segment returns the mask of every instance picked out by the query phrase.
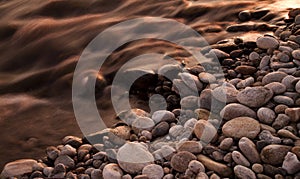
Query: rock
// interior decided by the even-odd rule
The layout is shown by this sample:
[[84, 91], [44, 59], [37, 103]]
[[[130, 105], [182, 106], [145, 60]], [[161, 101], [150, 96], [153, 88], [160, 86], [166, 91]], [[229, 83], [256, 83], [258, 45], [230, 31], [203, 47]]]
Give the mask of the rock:
[[269, 73], [263, 77], [262, 81], [263, 85], [266, 85], [273, 82], [281, 82], [283, 78], [284, 78], [288, 75], [287, 74], [283, 72], [280, 72], [276, 71], [278, 72], [273, 72]]
[[246, 158], [252, 163], [259, 163], [261, 162], [259, 153], [258, 152], [254, 143], [249, 139], [245, 137], [242, 137], [239, 141], [238, 145], [240, 149]]
[[94, 169], [91, 173], [91, 179], [101, 179], [103, 176], [104, 178], [103, 173], [100, 169], [99, 169]]
[[171, 122], [175, 120], [175, 116], [172, 112], [165, 110], [158, 110], [160, 111], [155, 111], [152, 116], [152, 119], [156, 124], [162, 121]]
[[237, 102], [237, 95], [239, 91], [234, 88], [236, 87], [221, 86], [216, 88], [212, 91], [212, 93], [213, 97], [219, 101], [228, 103], [232, 103]]
[[133, 127], [139, 130], [146, 130], [150, 131], [155, 125], [154, 121], [151, 118], [147, 117], [139, 117], [133, 121], [132, 124]]
[[64, 177], [66, 174], [66, 169], [64, 165], [60, 163], [56, 165], [55, 166], [50, 175], [50, 178], [64, 178]]
[[256, 179], [256, 176], [254, 172], [248, 168], [244, 166], [240, 165], [236, 165], [234, 168], [234, 172], [236, 176], [237, 177], [241, 179], [247, 178], [252, 179]]
[[268, 144], [279, 144], [281, 143], [281, 139], [278, 137], [273, 136], [270, 131], [266, 130], [263, 130], [259, 135], [259, 139], [264, 141]]
[[75, 163], [73, 159], [67, 155], [59, 155], [61, 156], [57, 157], [54, 163], [54, 165], [58, 165], [56, 164], [61, 163], [66, 167], [70, 169], [74, 168], [75, 167]]
[[133, 121], [135, 121], [137, 118], [142, 117], [150, 117], [150, 114], [145, 111], [141, 109], [133, 108], [135, 109], [133, 109], [126, 111], [122, 111], [121, 113], [117, 114], [117, 117], [125, 122], [129, 125], [132, 125]]
[[6, 178], [20, 176], [27, 173], [31, 173], [36, 169], [40, 167], [40, 163], [39, 165], [36, 160], [28, 159], [23, 159], [21, 160], [17, 160], [6, 164], [4, 167], [3, 171], [2, 171], [0, 176]]
[[270, 61], [270, 56], [264, 56], [261, 60], [259, 65], [259, 69], [263, 70], [264, 69], [269, 65]]
[[184, 131], [185, 130], [183, 126], [181, 125], [176, 125], [172, 126], [169, 130], [169, 134], [170, 136], [175, 138], [181, 135]]
[[205, 120], [199, 120], [195, 125], [194, 129], [194, 133], [198, 139], [199, 139], [203, 142], [208, 143], [212, 140], [217, 133], [217, 131], [215, 127], [209, 122]]
[[275, 113], [279, 114], [284, 113], [285, 113], [285, 109], [289, 108], [288, 107], [288, 106], [281, 104], [277, 105], [274, 109]]
[[197, 156], [198, 160], [208, 169], [213, 171], [217, 173], [221, 176], [224, 177], [229, 177], [232, 173], [232, 169], [227, 166], [221, 163], [216, 162], [209, 158], [204, 155], [201, 154]]
[[200, 107], [205, 109], [209, 110], [211, 109], [212, 101], [212, 90], [210, 89], [205, 89], [201, 92], [199, 100]]
[[280, 94], [285, 92], [287, 88], [286, 87], [284, 84], [277, 82], [274, 82], [270, 83], [266, 85], [265, 86], [265, 87], [270, 89], [272, 90], [274, 94]]
[[232, 147], [233, 143], [233, 139], [231, 138], [226, 138], [222, 140], [219, 146], [220, 149], [223, 150], [228, 150]]
[[226, 31], [231, 32], [246, 32], [250, 31], [254, 29], [254, 26], [252, 24], [248, 24], [249, 23], [245, 24], [239, 24], [229, 25], [226, 29]]
[[248, 107], [241, 104], [236, 103], [232, 103], [225, 106], [220, 113], [220, 115], [223, 119], [228, 120], [230, 120], [237, 117], [248, 116], [246, 117], [256, 118], [256, 112], [251, 109]]
[[300, 80], [296, 83], [295, 88], [295, 89], [299, 94], [300, 92]]
[[292, 100], [290, 97], [281, 95], [278, 95], [273, 98], [273, 99], [276, 103], [281, 104], [283, 104], [289, 106], [293, 106], [294, 104], [293, 98]]
[[268, 36], [263, 36], [265, 37], [259, 37], [256, 41], [257, 48], [258, 47], [262, 49], [274, 49], [278, 48], [279, 44], [278, 40], [272, 37]]
[[257, 115], [260, 121], [261, 122], [267, 124], [272, 124], [274, 120], [276, 117], [276, 115], [274, 111], [268, 108], [262, 107], [257, 111]]
[[192, 153], [195, 154], [201, 153], [202, 149], [203, 148], [201, 143], [198, 141], [186, 141], [179, 143], [177, 146], [177, 151], [187, 151]]
[[283, 163], [284, 159], [284, 158], [289, 151], [290, 151], [291, 147], [289, 146], [279, 145], [275, 144], [271, 144], [263, 148], [260, 155], [263, 162], [269, 164], [274, 165], [278, 165]]
[[262, 173], [263, 171], [263, 166], [261, 164], [257, 163], [256, 163], [252, 165], [252, 170], [256, 173]]
[[194, 118], [189, 119], [186, 123], [185, 121], [184, 128], [188, 128], [188, 127], [193, 129], [198, 120]]
[[209, 53], [208, 52], [208, 56], [213, 57], [215, 56], [216, 57], [219, 59], [229, 58], [231, 56], [225, 52], [222, 51], [218, 49], [211, 49]]
[[297, 15], [295, 18], [295, 25], [300, 25], [300, 15]]
[[108, 164], [104, 167], [103, 172], [103, 178], [106, 179], [122, 179], [123, 173], [123, 172], [117, 164], [111, 163], [112, 164]]
[[61, 153], [59, 154], [64, 155], [66, 155], [71, 156], [71, 157], [76, 155], [77, 153], [76, 149], [71, 146], [69, 144], [65, 145], [61, 150]]
[[180, 75], [178, 75], [183, 82], [184, 82], [186, 86], [190, 87], [192, 90], [197, 91], [201, 91], [203, 88], [203, 84], [200, 82], [198, 77], [189, 73], [185, 72], [181, 73], [178, 74]]
[[180, 102], [180, 104], [182, 108], [182, 109], [186, 109], [193, 110], [199, 108], [199, 97], [195, 96], [187, 96], [183, 98], [182, 98]]
[[247, 87], [243, 90], [238, 93], [237, 98], [238, 101], [243, 104], [250, 107], [258, 107], [262, 106], [268, 102], [272, 97], [273, 96], [273, 92], [269, 89], [264, 87], [258, 86], [260, 87]]
[[[118, 143], [114, 140], [120, 140], [121, 139], [128, 140], [130, 138], [131, 132], [130, 134], [131, 128], [128, 126], [117, 126], [117, 127], [111, 130], [111, 134], [114, 134], [114, 136], [109, 135], [110, 137], [110, 140], [115, 143]], [[120, 145], [124, 144], [123, 140], [122, 141]], [[112, 140], [111, 138], [116, 138], [118, 139]]]
[[120, 167], [125, 171], [131, 174], [136, 174], [142, 171], [143, 168], [148, 165], [153, 163], [154, 159], [151, 153], [142, 145], [143, 144], [130, 142], [125, 144], [118, 150], [117, 156], [117, 160]]
[[289, 138], [295, 140], [299, 140], [300, 138], [295, 135], [291, 132], [285, 129], [280, 129], [277, 133], [278, 135], [285, 138]]
[[145, 166], [142, 171], [142, 174], [147, 176], [150, 179], [160, 179], [164, 176], [164, 172], [162, 167], [159, 165], [154, 164], [150, 164], [150, 165]]
[[48, 147], [47, 146], [46, 152], [48, 157], [52, 160], [54, 160], [59, 156], [60, 152], [56, 147], [52, 146]]
[[188, 166], [188, 169], [195, 173], [204, 172], [205, 172], [205, 168], [203, 164], [200, 162], [196, 160], [192, 160], [192, 162], [191, 160]]
[[209, 73], [205, 72], [201, 72], [198, 76], [201, 81], [205, 83], [214, 83], [216, 81], [216, 77], [213, 75]]
[[251, 52], [249, 55], [249, 60], [252, 61], [259, 60], [260, 59], [260, 55], [256, 52]]
[[161, 122], [155, 126], [152, 131], [152, 135], [154, 138], [166, 135], [167, 133], [168, 135], [169, 129], [170, 128], [168, 123], [166, 122]]
[[255, 119], [248, 117], [237, 117], [239, 118], [235, 118], [225, 123], [222, 128], [222, 131], [224, 135], [229, 137], [238, 138], [246, 137], [252, 139], [253, 139], [257, 136], [260, 131], [260, 124]]
[[295, 154], [296, 154], [299, 159], [300, 157], [300, 146], [297, 146], [293, 147], [291, 151]]
[[242, 11], [238, 14], [239, 20], [244, 21], [249, 21], [252, 17], [251, 16], [251, 12], [247, 10], [243, 11]]
[[81, 144], [82, 146], [82, 139], [78, 137], [72, 136], [67, 136], [62, 139], [64, 140], [62, 140], [64, 145], [67, 145], [68, 144], [75, 148], [78, 148]]
[[190, 161], [195, 160], [198, 158], [193, 154], [189, 152], [185, 151], [181, 151], [174, 155], [171, 159], [171, 167], [175, 170], [179, 172], [183, 172], [187, 169], [190, 162]]
[[244, 75], [250, 75], [255, 73], [257, 69], [255, 67], [246, 65], [242, 65], [235, 68], [236, 73], [237, 72]]
[[282, 168], [286, 170], [288, 174], [294, 174], [300, 171], [300, 162], [295, 154], [294, 154], [290, 152], [288, 152], [284, 159], [282, 166]]
[[293, 122], [298, 122], [300, 118], [300, 108], [287, 108], [285, 111], [285, 113], [288, 117], [289, 115], [290, 120]]
[[249, 161], [239, 152], [237, 151], [233, 151], [232, 154], [232, 158], [237, 165], [241, 165], [247, 167], [251, 166], [250, 165]]
[[278, 114], [277, 118], [275, 120], [272, 125], [273, 128], [277, 130], [282, 128], [288, 125], [290, 121], [290, 119], [287, 115], [283, 114]]
[[172, 64], [168, 64], [163, 66], [158, 70], [158, 74], [159, 74], [168, 78], [172, 80], [173, 78], [174, 80], [181, 71], [182, 73], [182, 68], [179, 66], [181, 65], [175, 64], [176, 65]]

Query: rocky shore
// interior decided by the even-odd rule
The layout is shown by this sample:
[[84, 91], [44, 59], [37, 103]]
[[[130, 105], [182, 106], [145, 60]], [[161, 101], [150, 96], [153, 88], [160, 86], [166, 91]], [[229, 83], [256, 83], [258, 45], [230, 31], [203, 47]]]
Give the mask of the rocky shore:
[[[300, 50], [300, 9], [291, 9], [287, 18], [282, 19], [273, 24], [266, 24], [258, 26], [241, 23], [227, 27], [228, 32], [242, 32], [255, 30], [275, 32], [261, 36], [254, 41], [248, 41], [241, 38], [225, 39], [211, 46], [212, 50], [203, 49], [203, 54], [208, 57], [213, 53], [217, 56], [221, 64], [225, 79], [213, 73], [214, 69], [209, 64], [187, 67], [183, 64], [162, 66], [159, 70], [166, 73], [176, 71], [177, 79], [171, 81], [161, 76], [155, 76], [156, 83], [144, 93], [149, 96], [156, 94], [164, 96], [167, 102], [167, 110], [159, 110], [151, 114], [141, 109], [135, 109], [119, 114], [120, 118], [125, 116], [126, 122], [120, 122], [112, 128], [81, 138], [73, 136], [66, 136], [63, 140], [61, 145], [48, 147], [46, 151], [46, 156], [39, 160], [25, 159], [16, 161], [6, 164], [1, 174], [4, 178], [16, 177], [21, 178], [63, 178], [96, 179], [100, 178], [109, 179], [136, 179], [209, 178], [213, 179], [222, 178], [257, 178], [261, 179], [276, 178], [300, 178]], [[254, 12], [244, 11], [237, 16], [242, 21], [247, 21], [251, 19], [273, 18], [267, 9]], [[200, 97], [191, 96], [190, 88], [195, 83]], [[178, 85], [184, 90], [179, 93], [184, 94], [182, 99], [179, 95]], [[89, 144], [90, 140], [100, 141], [96, 144]], [[194, 106], [194, 110], [189, 109]]]

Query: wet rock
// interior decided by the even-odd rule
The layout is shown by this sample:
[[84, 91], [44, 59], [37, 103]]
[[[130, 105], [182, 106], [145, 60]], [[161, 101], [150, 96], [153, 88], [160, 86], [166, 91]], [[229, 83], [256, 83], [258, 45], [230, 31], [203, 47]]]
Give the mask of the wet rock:
[[285, 111], [285, 113], [288, 117], [289, 115], [290, 120], [293, 122], [298, 122], [300, 118], [300, 108], [287, 108]]
[[208, 143], [213, 139], [217, 132], [216, 128], [209, 122], [205, 120], [200, 120], [195, 124], [194, 131], [193, 129], [195, 136], [203, 142]]
[[298, 172], [299, 170], [300, 172], [300, 162], [295, 154], [294, 154], [290, 152], [288, 152], [284, 159], [282, 166], [282, 168], [286, 170], [288, 174], [294, 174]]
[[256, 41], [257, 46], [262, 49], [274, 49], [278, 48], [279, 44], [278, 40], [277, 40], [274, 38], [269, 36], [265, 36], [263, 37], [259, 37]]
[[183, 172], [187, 169], [190, 162], [190, 161], [195, 160], [198, 158], [193, 154], [189, 152], [185, 151], [180, 151], [182, 152], [179, 152], [172, 157], [171, 162], [171, 167], [175, 170], [179, 172]]
[[27, 173], [30, 173], [35, 169], [40, 167], [40, 164], [37, 163], [37, 161], [30, 159], [21, 159], [23, 160], [18, 160], [8, 163], [5, 165], [3, 170], [0, 176], [6, 178], [17, 176], [20, 176]]
[[237, 72], [244, 75], [250, 75], [255, 73], [256, 72], [256, 68], [252, 66], [244, 65], [242, 65], [235, 68], [236, 73]]
[[203, 148], [201, 143], [198, 141], [186, 141], [182, 142], [178, 144], [177, 145], [177, 151], [186, 151], [190, 152], [194, 154], [198, 154], [201, 153], [202, 149]]
[[145, 166], [142, 171], [142, 174], [147, 176], [150, 179], [160, 179], [164, 176], [164, 172], [162, 167], [159, 165], [154, 164], [150, 164], [150, 165]]
[[110, 163], [112, 164], [108, 164], [104, 167], [103, 172], [103, 178], [106, 179], [113, 179], [111, 178], [117, 179], [121, 179], [123, 174], [123, 172], [117, 164], [116, 164]]
[[261, 162], [259, 153], [258, 152], [254, 143], [249, 139], [245, 137], [242, 137], [239, 141], [238, 145], [240, 149], [246, 158], [252, 163], [259, 163]]
[[274, 165], [278, 165], [283, 163], [284, 159], [284, 158], [289, 151], [290, 151], [291, 147], [289, 146], [279, 145], [275, 144], [271, 144], [263, 148], [260, 155], [263, 162], [269, 164]]
[[197, 156], [198, 160], [208, 169], [214, 171], [219, 174], [219, 175], [223, 177], [227, 177], [231, 175], [232, 173], [232, 169], [227, 166], [221, 163], [215, 161], [209, 158], [204, 155], [201, 154]]
[[263, 87], [248, 87], [238, 93], [237, 98], [238, 101], [243, 104], [250, 107], [259, 107], [265, 104], [272, 98], [273, 94], [273, 93], [270, 89]]
[[233, 151], [232, 154], [232, 158], [237, 165], [241, 165], [247, 167], [251, 166], [250, 165], [249, 161], [239, 152], [237, 151]]
[[225, 106], [220, 113], [220, 117], [221, 116], [226, 120], [230, 120], [237, 117], [248, 116], [246, 117], [256, 118], [256, 113], [250, 108], [241, 104], [236, 103], [232, 103]]
[[227, 122], [223, 125], [222, 130], [224, 135], [229, 137], [238, 138], [246, 137], [252, 139], [253, 139], [257, 136], [260, 131], [260, 124], [255, 119], [248, 117], [237, 117], [239, 118], [235, 118]]
[[270, 73], [269, 73], [263, 77], [262, 82], [264, 85], [274, 82], [281, 82], [283, 78], [287, 76], [287, 74], [283, 72], [272, 72]]
[[246, 167], [241, 165], [238, 165], [234, 167], [234, 172], [237, 177], [242, 179], [247, 178], [255, 179], [256, 177], [255, 173], [253, 171]]
[[285, 92], [287, 88], [286, 87], [284, 84], [277, 82], [274, 82], [270, 83], [266, 85], [265, 86], [265, 87], [270, 89], [272, 90], [274, 94], [280, 94]]
[[257, 115], [260, 121], [261, 122], [267, 124], [272, 124], [274, 120], [276, 117], [276, 115], [274, 111], [268, 108], [263, 107], [261, 108], [257, 111]]

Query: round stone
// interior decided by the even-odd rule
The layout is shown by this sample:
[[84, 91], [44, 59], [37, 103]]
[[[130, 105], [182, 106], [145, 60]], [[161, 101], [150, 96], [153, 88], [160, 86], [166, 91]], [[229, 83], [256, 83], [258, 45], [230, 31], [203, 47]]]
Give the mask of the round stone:
[[105, 165], [104, 169], [103, 170], [103, 178], [106, 179], [112, 179], [110, 178], [118, 179], [122, 179], [123, 172], [122, 171], [118, 165], [116, 164], [110, 163], [112, 164], [109, 164]]
[[272, 98], [273, 94], [272, 90], [269, 89], [264, 87], [258, 86], [260, 87], [247, 87], [243, 90], [238, 93], [237, 98], [238, 101], [243, 104], [250, 107], [259, 107], [264, 105], [265, 104]]
[[269, 164], [274, 165], [278, 165], [283, 163], [284, 159], [284, 158], [289, 151], [290, 151], [291, 147], [289, 146], [279, 145], [275, 144], [271, 144], [263, 148], [260, 155], [263, 162]]
[[256, 163], [252, 165], [252, 170], [256, 173], [262, 173], [263, 171], [263, 166], [261, 164], [257, 163]]
[[263, 36], [265, 37], [260, 37], [256, 40], [256, 44], [259, 48], [264, 49], [274, 49], [278, 48], [279, 44], [278, 40], [272, 37], [268, 36]]
[[285, 110], [285, 114], [291, 118], [289, 119], [293, 122], [298, 122], [300, 119], [300, 109], [299, 107], [297, 108], [288, 108]]
[[232, 154], [232, 158], [234, 162], [238, 165], [240, 165], [244, 166], [249, 167], [250, 165], [249, 161], [239, 152], [237, 151], [233, 151]]
[[260, 121], [261, 122], [267, 124], [272, 124], [274, 120], [276, 117], [276, 115], [274, 111], [268, 108], [264, 107], [260, 108], [257, 112], [257, 115]]
[[193, 129], [195, 136], [203, 142], [208, 143], [213, 139], [217, 132], [216, 128], [209, 122], [205, 120], [200, 120], [195, 124], [194, 131]]
[[256, 118], [256, 112], [254, 111], [250, 108], [241, 104], [237, 103], [232, 103], [227, 105], [221, 110], [220, 115], [222, 117], [226, 120], [230, 120], [237, 117], [248, 116], [246, 117]]
[[255, 119], [248, 117], [237, 117], [239, 118], [235, 118], [227, 122], [223, 125], [222, 130], [224, 135], [229, 137], [238, 138], [246, 137], [252, 139], [253, 139], [257, 136], [260, 131], [260, 124]]
[[204, 172], [205, 172], [205, 168], [203, 164], [200, 162], [196, 160], [193, 160], [189, 163], [188, 168], [188, 169], [195, 173]]
[[150, 179], [160, 179], [164, 176], [164, 172], [163, 168], [159, 165], [155, 164], [152, 164], [145, 166], [142, 171], [142, 174], [147, 176]]
[[156, 124], [162, 121], [171, 122], [175, 120], [175, 117], [174, 113], [171, 112], [166, 110], [158, 110], [160, 111], [155, 111], [152, 116], [152, 119]]
[[259, 163], [261, 162], [259, 153], [258, 152], [256, 148], [256, 145], [249, 139], [245, 137], [244, 137], [240, 139], [238, 145], [241, 151], [248, 160], [252, 163]]
[[188, 167], [188, 166], [190, 162], [190, 161], [195, 160], [198, 158], [193, 154], [189, 152], [185, 151], [181, 151], [174, 155], [171, 159], [171, 167], [177, 171], [180, 172], [185, 172]]
[[232, 147], [233, 143], [233, 139], [231, 138], [226, 138], [222, 140], [219, 146], [220, 149], [223, 150], [228, 150]]
[[166, 135], [167, 133], [168, 135], [169, 129], [169, 124], [166, 122], [161, 122], [155, 126], [152, 131], [152, 135], [154, 138]]
[[300, 162], [297, 157], [294, 153], [288, 152], [283, 162], [282, 168], [285, 169], [288, 173], [289, 174], [294, 174], [298, 172], [299, 170], [300, 172]]
[[300, 92], [300, 80], [296, 83], [295, 88], [295, 89], [299, 94]]
[[285, 92], [287, 88], [286, 87], [284, 84], [277, 82], [274, 82], [270, 83], [266, 85], [265, 86], [265, 87], [270, 89], [272, 90], [274, 94], [280, 94]]

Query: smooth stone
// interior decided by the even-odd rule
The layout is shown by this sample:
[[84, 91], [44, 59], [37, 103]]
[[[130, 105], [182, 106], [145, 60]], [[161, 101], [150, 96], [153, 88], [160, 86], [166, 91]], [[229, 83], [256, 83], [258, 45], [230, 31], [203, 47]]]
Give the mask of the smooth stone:
[[232, 173], [232, 169], [224, 164], [217, 162], [204, 155], [201, 154], [197, 156], [198, 160], [208, 169], [213, 171], [219, 174], [220, 176], [225, 177], [229, 177]]
[[67, 145], [68, 144], [75, 148], [78, 148], [81, 144], [82, 146], [82, 139], [78, 137], [74, 136], [67, 136], [65, 137], [64, 137], [62, 141], [64, 145]]
[[279, 114], [284, 113], [285, 113], [285, 109], [289, 108], [288, 107], [288, 106], [281, 104], [277, 105], [274, 109], [275, 113]]
[[152, 115], [152, 119], [156, 124], [162, 121], [170, 122], [175, 120], [175, 116], [174, 113], [171, 112], [166, 110], [157, 110], [159, 111], [155, 111]]
[[292, 53], [293, 58], [296, 58], [294, 59], [300, 60], [300, 50], [294, 50]]
[[277, 130], [282, 128], [288, 125], [290, 121], [289, 115], [288, 117], [286, 114], [278, 114], [277, 118], [275, 120], [272, 125], [273, 128]]
[[164, 174], [164, 170], [163, 169], [160, 165], [155, 164], [151, 164], [146, 166], [145, 166], [142, 171], [142, 174], [147, 176], [150, 179], [159, 179], [163, 178]]
[[250, 165], [250, 163], [240, 152], [236, 151], [233, 151], [232, 154], [232, 158], [237, 165], [241, 165], [247, 167], [251, 166]]
[[179, 172], [183, 172], [187, 169], [190, 162], [190, 161], [195, 160], [198, 158], [193, 154], [187, 151], [182, 151], [177, 153], [171, 158], [171, 167], [175, 170]]
[[263, 36], [265, 37], [259, 37], [256, 41], [257, 48], [258, 47], [262, 49], [274, 49], [278, 48], [279, 44], [278, 40], [272, 37], [268, 36]]
[[293, 106], [294, 104], [294, 103], [293, 99], [287, 96], [279, 95], [275, 96], [274, 96], [273, 100], [277, 103], [279, 104], [283, 104], [289, 106]]
[[158, 74], [161, 75], [162, 75], [170, 79], [172, 79], [176, 78], [179, 73], [182, 72], [182, 67], [181, 69], [180, 65], [176, 64], [168, 64], [163, 66], [158, 70]]
[[101, 179], [102, 175], [103, 177], [103, 172], [99, 169], [93, 169], [93, 171], [91, 173], [91, 179]]
[[295, 140], [299, 140], [300, 138], [295, 135], [291, 132], [285, 129], [280, 129], [277, 133], [279, 136], [292, 139]]
[[253, 83], [254, 85], [255, 79], [253, 77], [250, 77], [246, 78], [247, 79], [241, 81], [238, 83], [237, 83], [236, 87], [239, 89], [245, 88], [252, 85]]
[[40, 167], [36, 160], [28, 159], [20, 159], [22, 160], [17, 160], [6, 164], [4, 167], [3, 171], [2, 171], [0, 176], [4, 178], [8, 178], [18, 176], [24, 175], [24, 174], [33, 172], [36, 169]]
[[283, 163], [284, 159], [284, 158], [289, 151], [290, 151], [291, 147], [289, 146], [279, 145], [275, 144], [271, 144], [263, 148], [260, 154], [262, 161], [265, 163], [273, 165], [278, 165]]
[[198, 76], [201, 81], [205, 83], [214, 83], [216, 81], [216, 77], [213, 75], [209, 73], [205, 72], [201, 72]]
[[193, 110], [199, 108], [199, 97], [195, 96], [187, 96], [183, 98], [182, 98], [180, 102], [180, 104], [183, 110], [184, 109], [188, 109]]
[[196, 160], [192, 160], [192, 162], [191, 160], [188, 166], [188, 169], [195, 173], [204, 172], [205, 172], [205, 168], [203, 164], [200, 162]]
[[255, 119], [248, 117], [240, 117], [232, 119], [224, 124], [222, 128], [222, 131], [224, 135], [229, 137], [238, 138], [246, 137], [252, 139], [253, 139], [259, 134], [260, 130], [260, 124]]
[[251, 12], [247, 10], [243, 11], [242, 11], [238, 14], [239, 20], [244, 21], [249, 21], [251, 18]]
[[166, 135], [167, 134], [168, 134], [170, 126], [169, 125], [167, 122], [161, 122], [155, 126], [152, 131], [152, 135], [154, 138]]
[[287, 76], [287, 74], [283, 72], [273, 72], [269, 73], [263, 77], [262, 81], [263, 85], [264, 85], [274, 82], [281, 82], [283, 78]]
[[259, 163], [261, 162], [259, 153], [258, 152], [256, 146], [251, 140], [246, 137], [242, 137], [239, 141], [238, 145], [241, 151], [248, 160], [252, 163]]
[[59, 156], [60, 152], [56, 147], [52, 146], [48, 147], [46, 149], [47, 156], [52, 160], [54, 160]]
[[213, 97], [219, 101], [228, 103], [232, 103], [237, 102], [237, 95], [239, 91], [233, 87], [224, 86], [220, 86], [220, 87], [215, 88], [212, 92]]
[[185, 128], [192, 128], [193, 129], [198, 120], [194, 118], [193, 118], [189, 119], [189, 120], [185, 122], [184, 127]]
[[66, 145], [61, 149], [61, 153], [59, 154], [64, 155], [66, 155], [71, 156], [71, 157], [76, 155], [77, 153], [76, 149], [71, 146], [67, 144], [68, 145]]
[[291, 118], [289, 119], [293, 122], [298, 122], [300, 118], [300, 108], [288, 108], [285, 110], [285, 114]]
[[171, 137], [175, 137], [175, 138], [183, 133], [185, 129], [184, 128], [182, 125], [176, 125], [172, 126], [169, 130], [169, 134]]
[[208, 110], [211, 110], [212, 100], [212, 90], [210, 89], [205, 89], [201, 92], [199, 100], [200, 107]]
[[143, 168], [148, 165], [153, 163], [154, 159], [152, 155], [145, 146], [139, 143], [130, 142], [125, 144], [118, 150], [117, 156], [117, 160], [120, 167], [126, 172], [132, 174], [136, 174], [142, 171]]
[[261, 60], [259, 65], [259, 69], [261, 69], [261, 70], [266, 68], [269, 64], [270, 62], [270, 58], [271, 60], [270, 56], [264, 56]]
[[174, 91], [182, 97], [194, 95], [192, 96], [197, 96], [195, 95], [199, 92], [195, 89], [192, 89], [188, 86], [180, 79], [175, 79], [171, 82], [173, 82], [172, 91]]
[[257, 69], [255, 67], [246, 65], [242, 65], [235, 68], [236, 73], [237, 72], [244, 75], [250, 75], [255, 73]]
[[193, 154], [197, 154], [201, 153], [201, 152], [203, 148], [202, 144], [198, 141], [183, 141], [185, 142], [181, 142], [177, 144], [177, 151], [187, 151], [193, 153]]
[[259, 135], [259, 139], [264, 141], [268, 144], [279, 144], [281, 143], [281, 139], [278, 137], [273, 136], [271, 132], [268, 130], [263, 130]]
[[229, 54], [225, 52], [218, 49], [211, 49], [208, 54], [208, 56], [213, 57], [215, 56], [216, 57], [219, 59], [229, 58], [231, 56]]
[[140, 130], [146, 130], [150, 131], [155, 125], [154, 121], [151, 118], [147, 117], [139, 117], [133, 121], [132, 124], [133, 127]]
[[249, 55], [249, 60], [252, 61], [260, 59], [260, 55], [256, 52], [251, 52]]
[[137, 118], [142, 117], [150, 117], [150, 114], [147, 112], [141, 109], [139, 109], [135, 108], [127, 111], [123, 111], [118, 114], [117, 113], [117, 117], [125, 122], [129, 125], [132, 125], [133, 121], [135, 121]]
[[276, 117], [276, 115], [274, 111], [270, 109], [265, 107], [261, 107], [257, 112], [257, 115], [260, 121], [261, 122], [267, 124], [272, 124]]
[[278, 69], [285, 68], [291, 68], [295, 67], [294, 63], [292, 62], [282, 63], [284, 62], [272, 62], [270, 65], [271, 68], [275, 70], [279, 70], [277, 71], [279, 72], [283, 71]]
[[284, 159], [282, 166], [282, 168], [286, 170], [288, 174], [294, 174], [300, 171], [300, 162], [295, 154], [294, 154], [290, 152], [288, 152]]
[[273, 96], [273, 92], [269, 89], [264, 87], [258, 86], [260, 87], [247, 87], [243, 90], [238, 93], [237, 98], [238, 101], [243, 104], [250, 107], [258, 107], [262, 106], [268, 102], [272, 97]]
[[192, 90], [197, 91], [201, 91], [203, 88], [203, 84], [200, 82], [198, 77], [189, 73], [185, 72], [181, 73], [180, 72], [178, 76], [180, 77], [180, 78], [185, 84], [186, 85], [192, 89]]
[[237, 177], [241, 179], [246, 179], [244, 178], [252, 179], [256, 179], [256, 176], [254, 172], [250, 169], [244, 166], [240, 165], [236, 165], [234, 168], [234, 172], [236, 176]]
[[122, 179], [123, 173], [123, 172], [117, 164], [112, 163], [110, 164], [105, 165], [105, 166], [103, 170], [103, 178], [106, 179]]
[[199, 120], [195, 125], [194, 129], [193, 131], [197, 138], [201, 140], [201, 141], [205, 143], [209, 143], [214, 137], [217, 133], [217, 131], [215, 127], [208, 121], [204, 120]]
[[297, 146], [293, 147], [291, 151], [295, 154], [296, 154], [299, 159], [300, 157], [300, 146]]
[[63, 166], [67, 166], [66, 167], [71, 169], [75, 167], [75, 163], [73, 159], [67, 155], [59, 155], [61, 156], [57, 157], [54, 163], [54, 165], [58, 165], [56, 164], [61, 163], [65, 165]]
[[232, 147], [233, 143], [233, 139], [231, 138], [226, 138], [222, 140], [219, 146], [220, 149], [223, 150], [228, 150]]
[[264, 86], [272, 90], [274, 94], [280, 94], [285, 92], [287, 88], [286, 87], [284, 84], [277, 82], [274, 82], [270, 83]]
[[230, 120], [234, 118], [241, 117], [245, 116], [253, 118], [256, 118], [256, 112], [254, 111], [250, 108], [241, 104], [237, 103], [232, 103], [225, 106], [220, 113], [220, 115], [223, 119], [228, 120]]
[[263, 171], [263, 166], [261, 164], [257, 163], [256, 163], [252, 165], [252, 170], [256, 173], [262, 173]]
[[295, 88], [295, 89], [299, 94], [300, 92], [300, 80], [296, 83]]

